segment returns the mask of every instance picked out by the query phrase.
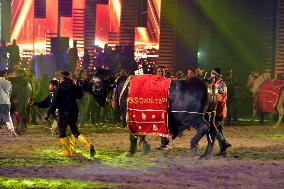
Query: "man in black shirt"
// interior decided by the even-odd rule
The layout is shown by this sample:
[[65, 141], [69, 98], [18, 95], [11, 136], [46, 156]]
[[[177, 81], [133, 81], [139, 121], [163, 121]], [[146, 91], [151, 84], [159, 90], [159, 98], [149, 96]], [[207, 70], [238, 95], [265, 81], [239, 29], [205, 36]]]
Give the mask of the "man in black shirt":
[[[55, 110], [58, 109], [58, 116], [57, 121], [58, 125], [59, 139], [65, 151], [68, 151], [68, 145], [66, 137], [66, 129], [69, 124], [72, 133], [78, 140], [80, 142], [86, 146], [90, 154], [90, 157], [93, 158], [95, 154], [95, 150], [93, 145], [88, 141], [84, 135], [79, 132], [77, 124], [78, 122], [78, 116], [79, 110], [77, 104], [76, 99], [82, 98], [83, 94], [82, 89], [78, 86], [75, 83], [70, 77], [70, 73], [64, 70], [61, 74], [61, 79], [59, 85], [54, 92], [51, 104], [48, 109], [47, 115], [44, 118], [47, 120], [50, 115], [54, 114]], [[71, 156], [68, 152], [65, 156]]]
[[[40, 108], [49, 108], [53, 95], [54, 92], [59, 83], [58, 80], [50, 80], [49, 85], [49, 90], [50, 94], [40, 101], [34, 101], [33, 97], [29, 99], [29, 105], [34, 106]], [[75, 145], [75, 138], [72, 134], [70, 130], [71, 129], [67, 129], [66, 136], [67, 134], [66, 140], [69, 147], [67, 152], [65, 149], [63, 152], [59, 153], [57, 155], [64, 156], [67, 154], [71, 155], [76, 154]], [[57, 118], [57, 114], [55, 113], [56, 114], [52, 115], [55, 121], [53, 121], [52, 126], [52, 132], [54, 135], [58, 135]]]

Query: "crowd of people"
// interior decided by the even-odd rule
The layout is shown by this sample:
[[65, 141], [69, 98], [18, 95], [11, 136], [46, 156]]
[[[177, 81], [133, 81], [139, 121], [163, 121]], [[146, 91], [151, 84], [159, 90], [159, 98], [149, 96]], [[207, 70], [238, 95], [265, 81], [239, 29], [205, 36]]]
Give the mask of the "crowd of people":
[[3, 40], [1, 41], [0, 52], [0, 70], [8, 70], [10, 71], [15, 70], [16, 65], [18, 65], [20, 61], [20, 51], [19, 47], [16, 42], [16, 39], [13, 39], [12, 44], [8, 45], [7, 47], [6, 43], [7, 42]]
[[[86, 146], [90, 153], [90, 156], [94, 157], [95, 151], [94, 147], [88, 139], [78, 131], [78, 121], [81, 123], [87, 122], [101, 125], [107, 121], [117, 123], [123, 121], [123, 126], [127, 126], [123, 115], [113, 102], [113, 97], [110, 95], [104, 107], [101, 107], [91, 100], [90, 94], [82, 92], [76, 84], [77, 80], [87, 80], [90, 69], [90, 56], [86, 50], [83, 57], [81, 70], [76, 69], [79, 62], [77, 44], [75, 40], [73, 46], [68, 51], [69, 62], [66, 68], [69, 71], [55, 72], [54, 77], [48, 84], [49, 77], [46, 75], [40, 78], [35, 78], [34, 71], [31, 70], [21, 73], [31, 84], [33, 90], [33, 94], [29, 100], [29, 113], [31, 118], [29, 123], [36, 124], [42, 114], [35, 108], [42, 108], [46, 109], [44, 119], [48, 120], [51, 115], [56, 120], [53, 124], [56, 132], [64, 150], [60, 155], [63, 156], [70, 156], [76, 153], [74, 139], [76, 138]], [[225, 119], [227, 118], [227, 123], [238, 120], [235, 108], [234, 91], [235, 84], [232, 78], [232, 69], [228, 70], [226, 74], [222, 75], [220, 68], [213, 68], [208, 75], [202, 68], [189, 68], [186, 74], [179, 70], [175, 73], [169, 72], [166, 68], [152, 64], [151, 69], [147, 66], [143, 65], [141, 66], [145, 73], [150, 74], [155, 74], [164, 77], [172, 78], [172, 80], [190, 78], [195, 77], [207, 80], [213, 87], [216, 91], [218, 101], [216, 113], [216, 126], [220, 133], [223, 134], [223, 128]], [[3, 41], [0, 49], [1, 57], [1, 67], [0, 84], [1, 88], [0, 99], [1, 121], [6, 124], [12, 135], [16, 137], [16, 129], [14, 129], [10, 113], [11, 102], [10, 101], [12, 85], [4, 76], [4, 70], [15, 71], [15, 67], [19, 62], [19, 50], [15, 39], [12, 44], [7, 47]], [[122, 49], [117, 46], [114, 51], [105, 44], [104, 50], [97, 48], [96, 59], [96, 68], [105, 68], [115, 71], [117, 78], [127, 77], [135, 72], [133, 71], [139, 67], [133, 60], [134, 57], [122, 56], [132, 49]], [[167, 149], [170, 140], [161, 136], [161, 145], [158, 149]], [[121, 64], [118, 68], [113, 62], [126, 62], [126, 64]], [[7, 55], [8, 51], [10, 55], [8, 59]], [[84, 105], [80, 109], [80, 103]], [[227, 107], [229, 112], [227, 115]], [[46, 90], [49, 89], [49, 94]], [[68, 124], [70, 129], [68, 130]]]

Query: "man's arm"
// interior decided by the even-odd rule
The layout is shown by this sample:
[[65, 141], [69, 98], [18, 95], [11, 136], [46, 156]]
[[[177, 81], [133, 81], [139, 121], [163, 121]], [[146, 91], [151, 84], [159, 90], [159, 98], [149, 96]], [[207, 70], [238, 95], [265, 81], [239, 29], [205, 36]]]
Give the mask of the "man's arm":
[[46, 98], [41, 101], [35, 102], [32, 104], [40, 108], [47, 108], [52, 104], [50, 102], [52, 97], [51, 97], [49, 94]]
[[52, 97], [50, 105], [48, 109], [46, 118], [47, 120], [49, 116], [56, 113], [55, 112], [55, 111], [57, 108], [59, 100], [59, 94], [60, 92], [58, 87], [54, 92], [53, 97]]
[[81, 87], [76, 85], [75, 84], [76, 98], [79, 99], [83, 97], [83, 92]]

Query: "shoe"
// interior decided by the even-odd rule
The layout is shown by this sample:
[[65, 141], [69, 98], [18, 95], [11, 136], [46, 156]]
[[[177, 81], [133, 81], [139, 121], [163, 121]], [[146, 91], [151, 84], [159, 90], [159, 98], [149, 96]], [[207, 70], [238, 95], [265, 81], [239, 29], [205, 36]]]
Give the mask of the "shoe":
[[96, 154], [94, 146], [89, 142], [85, 136], [86, 135], [80, 134], [78, 137], [78, 141], [86, 146], [86, 147], [89, 152], [91, 158], [94, 158], [95, 152]]
[[13, 137], [17, 137], [17, 134], [14, 129], [12, 130], [10, 130], [10, 132], [12, 136]]
[[231, 144], [226, 141], [222, 146], [221, 145], [220, 152], [216, 155], [224, 156], [225, 153], [226, 155], [226, 149], [232, 146]]
[[66, 137], [64, 138], [59, 138], [59, 140], [63, 148], [63, 152], [58, 153], [59, 156], [64, 157], [68, 157], [72, 156], [72, 152], [71, 154], [70, 150]]
[[69, 147], [70, 151], [71, 154], [74, 155], [76, 154], [76, 149], [75, 138], [73, 134], [71, 134], [67, 136], [66, 139], [67, 143]]

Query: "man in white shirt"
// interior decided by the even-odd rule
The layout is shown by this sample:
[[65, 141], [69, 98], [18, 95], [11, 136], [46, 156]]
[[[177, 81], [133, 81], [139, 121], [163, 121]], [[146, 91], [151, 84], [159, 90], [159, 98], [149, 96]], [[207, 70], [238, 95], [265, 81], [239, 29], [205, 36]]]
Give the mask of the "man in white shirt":
[[2, 120], [2, 122], [6, 122], [7, 127], [8, 129], [14, 137], [17, 136], [16, 132], [15, 132], [12, 120], [10, 114], [10, 110], [11, 104], [10, 99], [12, 92], [12, 86], [11, 82], [7, 80], [4, 76], [5, 76], [5, 71], [0, 71], [0, 120]]

